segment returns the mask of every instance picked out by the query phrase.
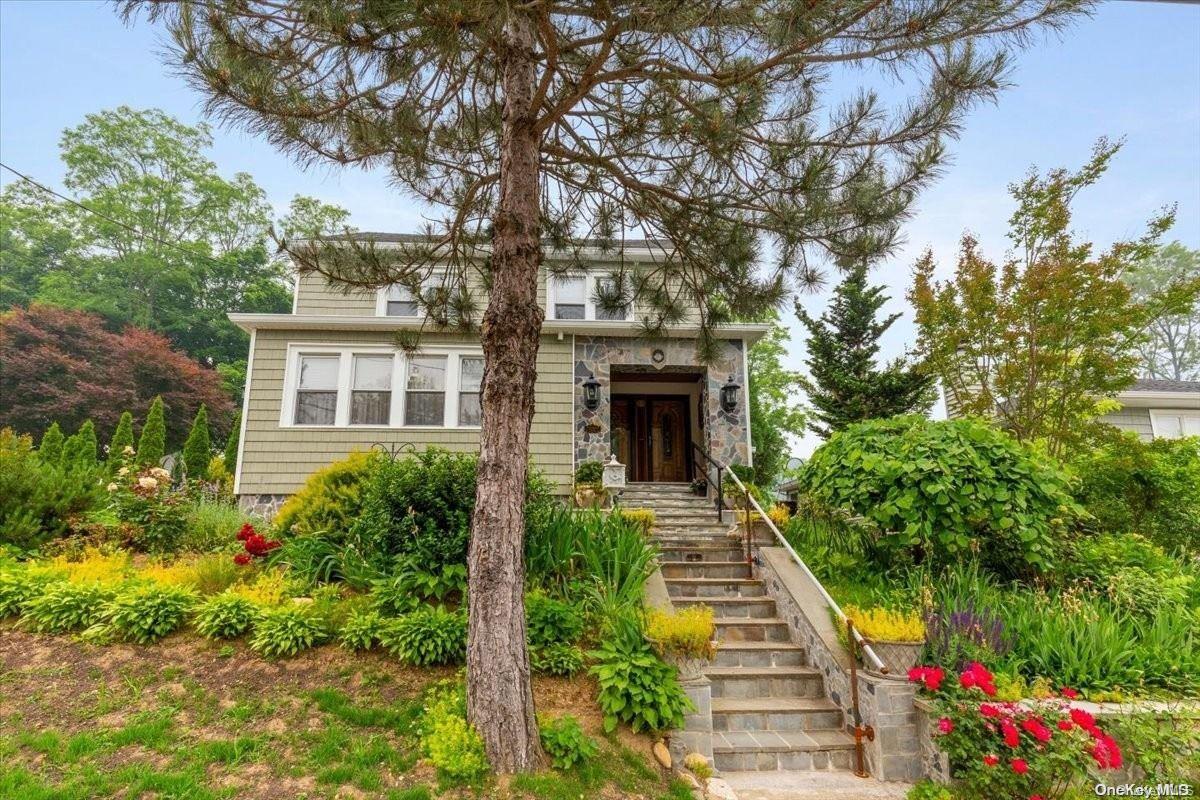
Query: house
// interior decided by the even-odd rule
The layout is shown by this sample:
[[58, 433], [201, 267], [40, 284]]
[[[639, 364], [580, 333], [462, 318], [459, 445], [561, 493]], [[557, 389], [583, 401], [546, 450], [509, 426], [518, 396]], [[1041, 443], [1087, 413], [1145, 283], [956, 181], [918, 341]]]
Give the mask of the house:
[[1136, 432], [1144, 442], [1159, 438], [1180, 438], [1184, 436], [1200, 436], [1200, 381], [1190, 381], [1139, 379], [1128, 389], [1116, 396], [1121, 408], [1104, 416], [1102, 420], [1121, 429]]
[[[438, 446], [455, 451], [476, 451], [479, 440], [482, 351], [477, 337], [431, 330], [407, 290], [399, 286], [349, 291], [309, 272], [296, 279], [292, 314], [230, 314], [230, 319], [251, 335], [235, 490], [243, 506], [268, 516], [316, 470], [356, 450]], [[584, 460], [607, 460], [612, 453], [626, 466], [629, 481], [684, 482], [700, 475], [693, 444], [725, 464], [750, 464], [746, 350], [769, 326], [749, 323], [720, 327], [717, 357], [706, 365], [697, 360], [695, 344], [700, 325], [691, 320], [672, 325], [661, 339], [644, 338], [637, 308], [614, 311], [597, 305], [597, 282], [608, 280], [615, 269], [649, 269], [662, 260], [664, 250], [651, 240], [626, 241], [619, 252], [589, 245], [582, 252], [587, 268], [562, 274], [568, 254], [547, 251], [538, 291], [546, 313], [537, 363], [536, 404], [530, 443], [532, 460], [563, 494], [569, 492], [575, 467]], [[379, 247], [404, 247], [413, 235], [356, 233]], [[397, 346], [398, 332], [421, 331], [417, 351], [409, 353]]]

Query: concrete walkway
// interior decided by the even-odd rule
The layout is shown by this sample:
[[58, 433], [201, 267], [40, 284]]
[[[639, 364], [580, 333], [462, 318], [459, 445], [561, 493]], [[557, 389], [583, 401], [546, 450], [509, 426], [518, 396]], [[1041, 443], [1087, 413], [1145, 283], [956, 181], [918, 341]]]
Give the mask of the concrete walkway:
[[736, 792], [739, 800], [851, 800], [903, 800], [911, 784], [891, 782], [881, 782], [871, 778], [858, 778], [847, 772], [808, 772], [765, 771], [761, 772], [723, 772], [722, 776]]

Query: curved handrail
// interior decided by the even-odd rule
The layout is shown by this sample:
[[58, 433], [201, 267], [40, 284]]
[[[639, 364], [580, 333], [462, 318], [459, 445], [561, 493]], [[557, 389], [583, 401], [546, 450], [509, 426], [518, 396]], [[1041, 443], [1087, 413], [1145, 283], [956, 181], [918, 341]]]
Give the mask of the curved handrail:
[[[778, 540], [809, 579], [816, 586], [822, 597], [843, 625], [848, 622], [848, 618], [837, 603], [794, 549], [733, 471], [727, 465], [723, 468], [759, 514]], [[863, 652], [882, 673], [888, 674], [887, 668], [858, 630], [850, 624], [855, 640]]]

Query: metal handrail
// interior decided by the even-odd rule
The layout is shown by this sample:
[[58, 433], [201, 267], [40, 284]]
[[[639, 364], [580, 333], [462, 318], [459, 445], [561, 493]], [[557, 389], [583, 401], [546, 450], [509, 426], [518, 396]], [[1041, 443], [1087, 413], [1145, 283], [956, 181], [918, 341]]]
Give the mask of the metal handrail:
[[[724, 469], [760, 515], [778, 540], [801, 569], [817, 588], [823, 598], [843, 626], [848, 624], [848, 618], [836, 602], [779, 530], [730, 467], [725, 465]], [[887, 668], [871, 647], [869, 643], [859, 632], [856, 627], [850, 626], [855, 641], [870, 660], [882, 673], [888, 674]]]
[[[717, 479], [717, 489], [715, 503], [718, 521], [723, 522], [724, 501], [722, 487], [722, 477], [723, 465], [714, 459], [696, 442], [692, 442], [691, 444], [694, 451], [715, 468]], [[704, 467], [701, 463], [697, 461], [693, 453], [693, 465]], [[703, 467], [706, 482], [708, 480], [708, 469]]]

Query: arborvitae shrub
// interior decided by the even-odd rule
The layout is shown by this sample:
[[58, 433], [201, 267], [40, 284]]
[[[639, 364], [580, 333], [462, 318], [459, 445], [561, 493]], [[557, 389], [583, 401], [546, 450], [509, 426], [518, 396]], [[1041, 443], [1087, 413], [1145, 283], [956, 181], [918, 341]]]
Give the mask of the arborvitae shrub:
[[203, 480], [208, 477], [208, 464], [211, 457], [211, 439], [209, 430], [207, 409], [205, 405], [201, 403], [184, 446], [182, 456], [184, 468], [188, 479]]
[[161, 397], [156, 397], [152, 403], [140, 436], [137, 449], [136, 460], [139, 465], [157, 466], [165, 454], [166, 446], [166, 433], [163, 403]]

